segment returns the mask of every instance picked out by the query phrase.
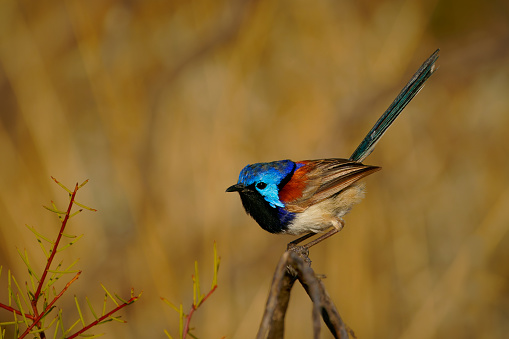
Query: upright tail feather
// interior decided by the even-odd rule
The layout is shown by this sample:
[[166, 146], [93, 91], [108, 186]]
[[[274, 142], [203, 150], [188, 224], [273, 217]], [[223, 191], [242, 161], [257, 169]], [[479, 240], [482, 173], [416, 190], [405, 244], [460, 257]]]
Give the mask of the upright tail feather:
[[373, 150], [377, 142], [381, 138], [388, 128], [395, 120], [406, 106], [422, 88], [427, 79], [432, 75], [435, 70], [435, 62], [438, 58], [439, 49], [437, 49], [421, 66], [411, 79], [384, 113], [365, 137], [351, 156], [350, 160], [358, 162], [362, 162]]

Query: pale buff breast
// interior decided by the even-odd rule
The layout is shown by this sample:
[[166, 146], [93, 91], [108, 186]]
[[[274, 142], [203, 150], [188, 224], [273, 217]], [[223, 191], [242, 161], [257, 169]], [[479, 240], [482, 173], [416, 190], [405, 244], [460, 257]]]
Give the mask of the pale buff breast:
[[365, 195], [365, 183], [356, 183], [339, 192], [338, 194], [309, 207], [302, 212], [296, 213], [296, 217], [288, 227], [285, 233], [293, 235], [299, 235], [310, 232], [319, 233], [333, 226], [339, 229], [341, 226], [341, 218], [351, 210], [353, 206], [361, 201]]

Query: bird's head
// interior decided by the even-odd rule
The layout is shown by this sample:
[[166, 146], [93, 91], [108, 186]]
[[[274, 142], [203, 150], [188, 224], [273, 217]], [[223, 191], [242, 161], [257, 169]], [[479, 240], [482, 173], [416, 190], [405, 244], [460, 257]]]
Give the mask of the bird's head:
[[279, 200], [279, 190], [290, 178], [297, 165], [291, 160], [283, 160], [266, 163], [258, 163], [245, 166], [239, 176], [238, 183], [229, 187], [225, 192], [233, 192], [237, 191], [241, 196], [260, 196], [273, 208], [280, 207], [284, 208], [284, 204]]

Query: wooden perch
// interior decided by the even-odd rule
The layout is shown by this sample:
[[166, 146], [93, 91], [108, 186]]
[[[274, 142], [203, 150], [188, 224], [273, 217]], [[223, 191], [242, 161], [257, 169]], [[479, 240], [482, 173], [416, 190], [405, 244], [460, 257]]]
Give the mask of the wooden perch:
[[288, 305], [292, 288], [297, 279], [304, 288], [309, 296], [313, 304], [312, 316], [313, 322], [313, 335], [315, 339], [319, 338], [321, 327], [320, 314], [329, 330], [335, 338], [342, 339], [350, 338], [349, 335], [355, 338], [353, 331], [348, 328], [342, 320], [335, 306], [329, 296], [322, 282], [317, 277], [310, 265], [307, 250], [299, 253], [298, 247], [283, 254], [278, 264], [274, 275], [262, 321], [257, 335], [257, 339], [271, 339], [284, 337], [284, 320]]

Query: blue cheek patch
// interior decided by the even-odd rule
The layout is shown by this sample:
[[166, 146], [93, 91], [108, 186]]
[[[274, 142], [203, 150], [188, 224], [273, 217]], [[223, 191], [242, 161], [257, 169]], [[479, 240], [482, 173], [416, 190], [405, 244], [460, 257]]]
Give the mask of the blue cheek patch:
[[259, 163], [248, 165], [241, 171], [238, 182], [247, 186], [260, 182], [266, 183], [268, 185], [263, 189], [255, 188], [273, 208], [277, 207], [282, 207], [286, 206], [279, 200], [279, 190], [278, 186], [288, 175], [294, 171], [296, 164], [290, 160], [283, 160], [266, 163]]
[[277, 206], [280, 207], [285, 207], [285, 206], [279, 199], [279, 191], [277, 185], [273, 184], [269, 184], [264, 190], [261, 190], [257, 189], [262, 195], [267, 202], [269, 202], [270, 206], [274, 208]]

